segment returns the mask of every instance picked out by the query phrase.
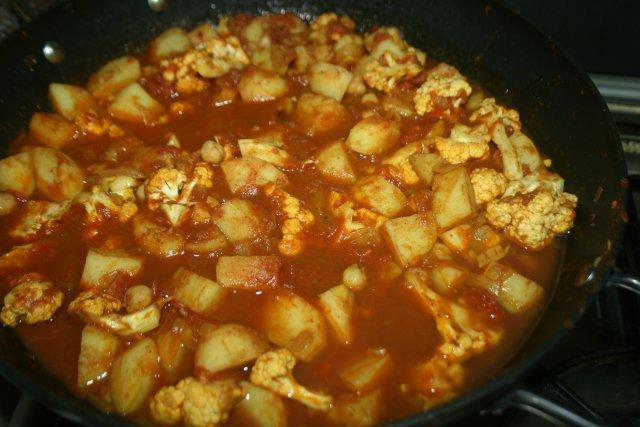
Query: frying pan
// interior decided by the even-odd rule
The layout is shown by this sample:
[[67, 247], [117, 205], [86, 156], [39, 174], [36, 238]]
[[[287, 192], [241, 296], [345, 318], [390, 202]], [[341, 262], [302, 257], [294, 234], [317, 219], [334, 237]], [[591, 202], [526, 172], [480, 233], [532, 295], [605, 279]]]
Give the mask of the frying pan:
[[[591, 82], [553, 42], [538, 32], [526, 21], [498, 4], [476, 0], [423, 0], [419, 2], [400, 2], [389, 0], [307, 0], [217, 0], [213, 2], [192, 0], [167, 0], [164, 10], [156, 12], [144, 1], [104, 1], [81, 0], [67, 2], [35, 20], [0, 46], [0, 145], [4, 151], [10, 142], [25, 127], [33, 110], [50, 108], [46, 97], [48, 82], [55, 81], [82, 83], [101, 64], [126, 52], [135, 52], [163, 29], [171, 25], [188, 26], [226, 14], [292, 11], [306, 20], [324, 11], [336, 11], [348, 14], [365, 29], [375, 25], [393, 25], [402, 29], [408, 42], [426, 51], [430, 56], [453, 64], [498, 97], [500, 101], [518, 110], [528, 131], [544, 153], [553, 159], [555, 170], [565, 177], [567, 191], [577, 194], [580, 200], [575, 228], [566, 240], [566, 251], [556, 290], [538, 324], [514, 358], [489, 382], [447, 404], [394, 424], [401, 426], [450, 423], [484, 408], [498, 411], [510, 406], [522, 406], [548, 412], [564, 421], [585, 425], [607, 424], [607, 420], [589, 414], [569, 413], [555, 407], [549, 399], [516, 385], [575, 323], [598, 292], [607, 285], [618, 285], [639, 291], [639, 282], [631, 276], [613, 270], [613, 260], [624, 226], [621, 214], [626, 206], [626, 170], [618, 135], [604, 102]], [[3, 327], [0, 331], [0, 374], [34, 397], [67, 417], [85, 424], [110, 426], [127, 424], [125, 419], [102, 414], [85, 402], [74, 397], [28, 355], [12, 330]], [[65, 59], [57, 63], [49, 62], [43, 54], [43, 45], [52, 41], [65, 51]]]

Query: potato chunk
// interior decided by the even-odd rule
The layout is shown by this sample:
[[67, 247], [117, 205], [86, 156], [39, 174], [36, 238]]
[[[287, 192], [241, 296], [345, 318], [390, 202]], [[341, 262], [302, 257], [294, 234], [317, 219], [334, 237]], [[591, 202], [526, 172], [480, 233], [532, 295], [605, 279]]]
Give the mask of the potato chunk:
[[289, 182], [287, 176], [275, 166], [263, 160], [256, 157], [243, 157], [243, 158], [227, 160], [222, 163], [221, 166], [227, 184], [232, 193], [243, 195], [252, 195], [256, 193], [259, 188], [271, 183], [279, 187], [286, 186]]
[[407, 216], [389, 220], [383, 225], [383, 235], [396, 259], [404, 267], [417, 263], [421, 257], [427, 254], [431, 249], [436, 241], [437, 235], [437, 228], [433, 216], [429, 213], [414, 214], [416, 215]]
[[128, 85], [137, 81], [141, 76], [141, 69], [139, 61], [134, 56], [123, 56], [107, 63], [94, 74], [90, 78], [87, 85], [87, 89], [95, 96], [100, 97], [111, 95], [116, 93]]
[[76, 126], [59, 115], [52, 113], [37, 112], [32, 115], [29, 126], [29, 132], [39, 143], [52, 148], [59, 149], [65, 146], [72, 141], [78, 130]]
[[88, 387], [106, 378], [119, 346], [119, 339], [115, 336], [97, 327], [90, 325], [83, 327], [80, 346], [80, 353], [78, 361], [78, 371], [77, 384], [80, 389]]
[[271, 140], [270, 138], [266, 137], [267, 138], [247, 139], [238, 139], [238, 145], [243, 157], [251, 157], [258, 158], [269, 163], [281, 168], [294, 168], [298, 162], [286, 151], [279, 147], [283, 144]]
[[347, 395], [339, 397], [333, 408], [330, 410], [329, 417], [338, 425], [348, 427], [371, 427], [378, 424], [383, 402], [381, 390], [375, 390], [366, 394], [359, 396]]
[[354, 185], [352, 189], [352, 195], [357, 202], [387, 217], [394, 217], [403, 210], [407, 203], [407, 199], [400, 189], [379, 175], [371, 175], [358, 180]]
[[268, 343], [251, 328], [237, 324], [227, 324], [217, 327], [205, 323], [201, 329], [199, 343], [195, 355], [195, 368], [213, 374], [234, 367], [241, 366], [253, 360], [269, 349]]
[[474, 215], [476, 210], [472, 188], [468, 171], [463, 167], [458, 167], [448, 172], [435, 177], [433, 183], [433, 191], [432, 208], [437, 224], [440, 229], [446, 229]]
[[325, 62], [319, 62], [311, 66], [309, 78], [309, 86], [312, 91], [318, 94], [322, 95], [341, 101], [352, 79], [352, 73], [343, 67]]
[[483, 274], [490, 281], [478, 281], [477, 283], [485, 284], [484, 288], [494, 295], [502, 307], [509, 312], [515, 314], [521, 313], [531, 308], [539, 302], [544, 297], [544, 289], [535, 282], [527, 278], [516, 271], [511, 267], [507, 265], [495, 262], [489, 265]]
[[393, 147], [397, 142], [400, 136], [400, 126], [398, 122], [394, 120], [375, 116], [371, 116], [360, 120], [350, 131], [346, 143], [347, 148], [358, 153], [368, 155], [379, 155], [384, 153]]
[[49, 199], [53, 201], [60, 202], [71, 199], [81, 192], [84, 185], [84, 175], [83, 171], [70, 157], [58, 150], [52, 148], [40, 147], [36, 147], [31, 150], [36, 180], [36, 187], [40, 191]]
[[214, 281], [180, 267], [172, 277], [173, 291], [173, 295], [177, 301], [196, 313], [203, 315], [208, 315], [216, 311], [220, 307], [228, 292]]
[[267, 228], [259, 210], [255, 205], [248, 201], [240, 199], [229, 199], [213, 212], [213, 220], [228, 240], [232, 243], [248, 239], [253, 239], [265, 233]]
[[247, 381], [241, 383], [245, 397], [236, 405], [235, 409], [240, 415], [243, 421], [248, 421], [250, 425], [261, 427], [287, 427], [287, 412], [282, 398], [276, 394], [261, 387], [256, 386]]
[[435, 290], [444, 295], [452, 293], [456, 291], [462, 283], [466, 280], [468, 273], [465, 269], [452, 263], [438, 265], [432, 269], [432, 283]]
[[316, 166], [321, 175], [328, 180], [340, 184], [350, 184], [356, 181], [356, 174], [350, 162], [347, 151], [342, 141], [338, 140], [326, 145], [316, 152], [315, 157], [317, 162]]
[[143, 263], [142, 259], [128, 254], [122, 251], [104, 251], [96, 249], [89, 249], [86, 258], [83, 272], [80, 281], [81, 288], [86, 289], [107, 285], [118, 275], [126, 275], [132, 277], [136, 275], [140, 272]]
[[339, 370], [339, 377], [352, 392], [363, 393], [371, 390], [376, 387], [379, 383], [389, 372], [391, 368], [392, 361], [385, 349], [369, 349], [362, 355]]
[[338, 285], [324, 292], [319, 295], [319, 303], [337, 338], [343, 344], [351, 344], [354, 335], [353, 314], [354, 316], [355, 298], [353, 292], [344, 285]]
[[287, 81], [276, 73], [257, 68], [251, 67], [245, 70], [238, 84], [238, 90], [241, 98], [244, 102], [249, 103], [272, 101], [285, 95], [288, 91], [288, 86]]
[[150, 57], [152, 61], [157, 62], [164, 58], [177, 55], [186, 52], [191, 46], [191, 42], [185, 31], [178, 27], [172, 27], [164, 31], [153, 40], [150, 45], [149, 50]]
[[23, 152], [0, 160], [0, 191], [10, 191], [18, 193], [28, 198], [34, 191], [36, 187], [35, 174], [32, 160], [32, 156], [30, 152]]
[[263, 313], [266, 332], [270, 341], [289, 350], [298, 358], [307, 362], [311, 361], [326, 346], [326, 329], [322, 315], [315, 307], [293, 292], [288, 290], [277, 293], [265, 304]]
[[117, 412], [124, 415], [134, 412], [142, 406], [151, 393], [155, 384], [155, 378], [159, 370], [158, 355], [156, 344], [151, 338], [144, 338], [136, 343], [124, 352], [114, 363], [110, 373], [111, 381], [111, 394], [114, 407]]
[[435, 153], [417, 153], [409, 156], [409, 161], [413, 169], [419, 178], [427, 185], [431, 184], [436, 168], [444, 162], [441, 156]]
[[344, 127], [348, 124], [350, 117], [349, 111], [339, 102], [332, 98], [310, 93], [303, 93], [299, 98], [293, 114], [293, 118], [300, 127], [303, 132], [310, 136], [313, 136], [329, 132], [335, 131]]
[[223, 288], [230, 289], [264, 289], [276, 287], [279, 285], [282, 263], [278, 256], [221, 256], [216, 266], [216, 276], [218, 281]]
[[69, 120], [73, 120], [77, 116], [83, 113], [95, 105], [95, 101], [91, 94], [81, 87], [59, 83], [51, 83], [49, 86], [49, 98], [55, 110], [64, 117]]
[[164, 111], [164, 107], [157, 101], [149, 95], [145, 89], [139, 84], [134, 82], [127, 86], [117, 93], [114, 100], [108, 108], [108, 112], [115, 118], [123, 121], [145, 123], [147, 124], [155, 122]]

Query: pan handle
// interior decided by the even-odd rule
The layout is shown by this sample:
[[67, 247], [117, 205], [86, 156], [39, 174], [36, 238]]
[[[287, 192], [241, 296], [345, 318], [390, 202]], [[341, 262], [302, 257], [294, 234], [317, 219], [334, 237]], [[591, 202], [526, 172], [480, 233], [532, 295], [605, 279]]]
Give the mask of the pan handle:
[[565, 386], [556, 378], [545, 383], [545, 387], [538, 392], [527, 386], [515, 388], [497, 400], [484, 411], [494, 415], [500, 415], [510, 409], [520, 409], [545, 420], [570, 426], [581, 427], [596, 427], [613, 426], [617, 424], [611, 420], [606, 420], [578, 396]]
[[612, 272], [606, 282], [606, 288], [613, 287], [624, 289], [635, 293], [640, 296], [640, 277], [636, 274], [627, 272], [617, 268], [612, 271]]

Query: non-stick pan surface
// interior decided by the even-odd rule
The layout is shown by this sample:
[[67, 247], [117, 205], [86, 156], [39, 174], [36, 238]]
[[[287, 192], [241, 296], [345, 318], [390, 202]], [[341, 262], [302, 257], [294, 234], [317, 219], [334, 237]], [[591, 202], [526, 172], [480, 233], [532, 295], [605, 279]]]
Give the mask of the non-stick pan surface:
[[[160, 13], [153, 12], [144, 1], [99, 1], [84, 0], [68, 2], [32, 22], [28, 27], [0, 46], [0, 143], [4, 150], [26, 124], [33, 110], [50, 108], [45, 96], [50, 81], [83, 82], [89, 74], [107, 60], [145, 45], [158, 32], [171, 25], [193, 25], [208, 18], [214, 20], [221, 15], [241, 12], [254, 13], [289, 11], [308, 19], [323, 11], [339, 11], [348, 14], [366, 29], [376, 24], [399, 26], [410, 43], [424, 50], [431, 56], [451, 63], [495, 94], [503, 102], [518, 110], [527, 129], [543, 152], [553, 159], [555, 170], [565, 177], [567, 190], [578, 195], [580, 201], [575, 228], [567, 240], [567, 250], [557, 289], [537, 327], [516, 356], [492, 381], [448, 404], [398, 423], [402, 425], [417, 425], [427, 422], [438, 424], [450, 422], [476, 411], [514, 385], [573, 325], [606, 279], [622, 229], [620, 214], [625, 205], [625, 167], [618, 136], [605, 104], [588, 78], [574, 66], [557, 46], [521, 18], [496, 4], [475, 0], [422, 0], [418, 2], [330, 0], [295, 1], [219, 0], [212, 3], [194, 0], [168, 0], [166, 9]], [[0, 330], [0, 373], [24, 390], [66, 416], [90, 425], [115, 425], [127, 422], [121, 418], [106, 416], [71, 395], [27, 354], [14, 333], [7, 327]], [[43, 44], [56, 41], [65, 51], [65, 60], [58, 64], [47, 63], [42, 53]]]

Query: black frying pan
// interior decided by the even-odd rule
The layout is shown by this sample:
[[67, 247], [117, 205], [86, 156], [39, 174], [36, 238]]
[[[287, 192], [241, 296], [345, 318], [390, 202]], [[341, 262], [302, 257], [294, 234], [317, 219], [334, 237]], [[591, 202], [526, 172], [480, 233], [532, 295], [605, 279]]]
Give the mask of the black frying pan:
[[[544, 153], [553, 158], [555, 170], [565, 177], [568, 190], [580, 197], [576, 227], [568, 239], [566, 255], [557, 290], [539, 324], [516, 356], [493, 380], [450, 403], [398, 423], [398, 425], [445, 424], [487, 407], [498, 408], [511, 405], [530, 406], [543, 410], [548, 401], [514, 386], [575, 323], [597, 292], [607, 283], [622, 284], [639, 290], [638, 282], [628, 277], [612, 274], [612, 261], [623, 227], [620, 215], [626, 204], [626, 170], [618, 135], [605, 104], [586, 75], [578, 70], [554, 43], [539, 33], [527, 22], [499, 5], [477, 0], [423, 0], [419, 2], [327, 0], [298, 1], [294, 0], [217, 0], [213, 2], [192, 0], [168, 0], [166, 9], [159, 13], [152, 11], [145, 1], [71, 1], [37, 19], [0, 47], [0, 142], [3, 148], [24, 128], [33, 110], [49, 108], [46, 97], [48, 82], [55, 81], [83, 83], [89, 74], [109, 59], [143, 46], [161, 30], [171, 25], [188, 26], [223, 14], [291, 11], [306, 19], [326, 10], [347, 13], [365, 28], [378, 24], [399, 26], [410, 43], [424, 50], [431, 56], [451, 63], [519, 111], [528, 130]], [[91, 425], [117, 425], [127, 422], [121, 418], [104, 415], [71, 395], [27, 354], [14, 333], [7, 327], [0, 330], [0, 373], [21, 388], [69, 418]], [[58, 64], [49, 63], [42, 54], [43, 44], [54, 40], [66, 52], [66, 58]], [[567, 421], [585, 424], [607, 422], [593, 417], [554, 413]]]

